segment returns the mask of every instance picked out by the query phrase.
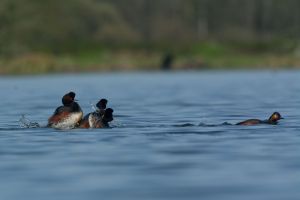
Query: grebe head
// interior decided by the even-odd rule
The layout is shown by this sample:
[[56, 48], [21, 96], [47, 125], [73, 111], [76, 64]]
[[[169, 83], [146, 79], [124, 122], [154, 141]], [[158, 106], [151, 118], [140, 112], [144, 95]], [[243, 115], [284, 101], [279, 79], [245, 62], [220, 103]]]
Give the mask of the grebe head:
[[108, 107], [105, 111], [103, 118], [104, 121], [107, 122], [111, 122], [113, 119], [113, 109], [109, 108]]
[[280, 114], [279, 112], [275, 112], [270, 116], [269, 121], [274, 122], [276, 122], [281, 119], [284, 119]]
[[99, 110], [103, 110], [107, 108], [106, 107], [108, 101], [105, 99], [101, 99], [96, 105]]
[[66, 94], [65, 94], [62, 99], [62, 102], [64, 106], [67, 106], [73, 103], [75, 99], [76, 94], [74, 92], [70, 92]]

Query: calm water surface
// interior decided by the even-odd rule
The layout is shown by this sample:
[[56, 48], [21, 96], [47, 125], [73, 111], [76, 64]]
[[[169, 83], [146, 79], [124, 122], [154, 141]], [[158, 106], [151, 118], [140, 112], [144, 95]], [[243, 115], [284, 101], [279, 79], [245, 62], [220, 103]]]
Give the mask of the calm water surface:
[[[245, 200], [262, 199], [267, 200], [300, 199], [300, 111], [300, 71], [287, 71], [267, 72], [197, 72], [175, 73], [146, 73], [78, 75], [61, 75], [30, 77], [0, 77], [0, 192], [0, 199], [10, 200], [31, 199], [73, 199], [123, 199], [128, 200], [139, 199], [212, 199]], [[21, 128], [18, 121], [23, 113], [32, 121], [45, 125], [55, 108], [61, 104], [61, 96], [71, 90], [77, 92], [77, 98], [85, 113], [92, 111], [91, 103], [96, 103], [98, 99], [104, 97], [109, 100], [109, 106], [114, 108], [116, 117], [112, 129], [84, 130], [57, 130], [46, 128]], [[281, 121], [278, 126], [266, 125], [247, 127], [220, 125], [225, 122], [234, 123], [247, 118], [267, 118], [274, 111], [279, 111], [286, 119]]]

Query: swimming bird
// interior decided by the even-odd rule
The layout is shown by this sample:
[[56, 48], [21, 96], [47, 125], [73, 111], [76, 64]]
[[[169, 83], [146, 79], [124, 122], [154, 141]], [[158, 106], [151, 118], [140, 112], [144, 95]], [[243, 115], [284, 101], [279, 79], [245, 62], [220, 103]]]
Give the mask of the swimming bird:
[[84, 118], [80, 121], [79, 126], [79, 128], [90, 128], [91, 126], [89, 121], [90, 115], [96, 116], [96, 117], [100, 118], [104, 115], [106, 107], [106, 106], [108, 102], [106, 99], [100, 99], [96, 105], [96, 107], [95, 111], [84, 116]]
[[75, 98], [76, 94], [73, 92], [69, 92], [62, 97], [62, 102], [63, 106], [58, 107], [55, 111], [53, 115], [48, 119], [48, 125], [46, 126], [59, 129], [65, 129], [76, 128], [74, 127], [78, 125], [78, 122], [82, 119], [83, 113], [79, 105], [75, 100]]
[[108, 108], [104, 110], [104, 114], [101, 113], [97, 111], [88, 114], [80, 121], [79, 125], [79, 128], [109, 128], [109, 124], [107, 124], [113, 120], [113, 109], [109, 108]]
[[249, 126], [250, 125], [265, 124], [269, 124], [276, 125], [280, 119], [284, 119], [280, 114], [279, 112], [274, 112], [270, 117], [269, 119], [265, 120], [253, 119], [249, 119], [238, 123], [235, 125], [245, 125]]
[[113, 120], [113, 116], [112, 115], [113, 111], [111, 108], [107, 108], [106, 110], [107, 102], [109, 102], [105, 99], [100, 99], [98, 103], [96, 105], [96, 111], [93, 112], [88, 114], [81, 120], [79, 124], [79, 128], [100, 128], [109, 127], [108, 121], [109, 122]]
[[97, 110], [96, 111], [100, 113], [102, 115], [104, 115], [106, 107], [108, 102], [107, 99], [100, 99], [98, 103], [96, 104]]

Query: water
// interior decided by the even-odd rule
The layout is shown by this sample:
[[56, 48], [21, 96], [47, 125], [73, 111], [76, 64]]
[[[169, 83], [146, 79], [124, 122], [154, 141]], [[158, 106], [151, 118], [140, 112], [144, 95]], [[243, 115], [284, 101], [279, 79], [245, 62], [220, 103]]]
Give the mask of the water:
[[[23, 199], [123, 199], [127, 200], [140, 199], [215, 199], [246, 199], [298, 200], [300, 196], [300, 131], [299, 117], [300, 94], [300, 71], [254, 72], [197, 72], [175, 73], [142, 73], [87, 75], [62, 75], [31, 77], [0, 77], [1, 108], [0, 123], [0, 199], [18, 200]], [[77, 93], [77, 98], [85, 113], [92, 111], [91, 103], [96, 103], [98, 99], [104, 97], [109, 100], [109, 106], [114, 108], [116, 117], [111, 129], [85, 130], [57, 130], [46, 128], [21, 128], [18, 121], [24, 113], [31, 121], [46, 125], [48, 117], [61, 102], [61, 96], [72, 90]], [[264, 125], [249, 127], [222, 125], [223, 122], [234, 123], [249, 118], [268, 118], [273, 111], [279, 111], [286, 119], [281, 121], [278, 126]]]

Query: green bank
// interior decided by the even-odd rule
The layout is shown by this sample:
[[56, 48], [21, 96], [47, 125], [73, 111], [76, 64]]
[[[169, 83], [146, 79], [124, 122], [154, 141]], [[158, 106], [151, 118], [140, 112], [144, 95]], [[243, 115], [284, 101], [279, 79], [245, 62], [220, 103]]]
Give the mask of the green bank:
[[10, 55], [5, 55], [0, 57], [0, 74], [33, 74], [62, 73], [71, 72], [75, 73], [88, 72], [115, 71], [156, 70], [160, 69], [165, 55], [172, 55], [172, 69], [177, 70], [184, 70], [191, 69], [195, 70], [212, 69], [267, 69], [298, 68], [300, 65], [300, 49], [295, 41], [288, 41], [259, 42], [255, 41], [241, 43], [233, 42], [205, 41], [194, 44], [183, 44], [179, 45], [171, 44], [144, 44], [100, 45], [88, 48], [84, 47], [73, 50], [68, 50], [57, 53], [46, 51], [34, 51]]

